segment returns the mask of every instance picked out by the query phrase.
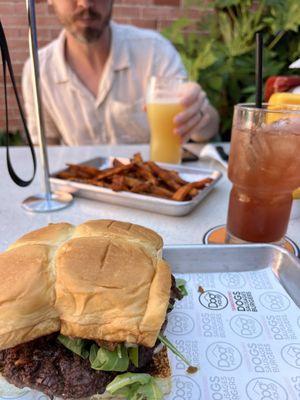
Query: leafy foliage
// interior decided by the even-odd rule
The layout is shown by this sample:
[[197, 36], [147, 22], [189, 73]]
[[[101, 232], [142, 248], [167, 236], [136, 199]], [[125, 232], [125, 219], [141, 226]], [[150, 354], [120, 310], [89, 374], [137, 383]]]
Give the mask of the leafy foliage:
[[[21, 135], [19, 131], [15, 131], [17, 132], [10, 132], [9, 135], [9, 143], [12, 147], [13, 146], [23, 145], [24, 143], [22, 139]], [[5, 146], [6, 144], [6, 134], [5, 132], [0, 130], [0, 146]]]
[[[258, 2], [254, 0], [216, 0], [209, 3], [214, 12], [205, 13], [205, 17], [197, 22], [197, 30], [203, 34], [193, 32], [196, 23], [186, 18], [179, 19], [163, 31], [164, 35], [171, 40], [179, 52], [188, 72], [190, 79], [198, 81], [207, 93], [211, 102], [218, 110], [221, 116], [221, 134], [224, 140], [229, 139], [233, 107], [236, 103], [254, 101], [255, 83], [255, 35], [256, 31], [262, 31], [264, 39], [264, 68], [263, 75], [264, 79], [272, 75], [294, 73], [288, 70], [288, 65], [300, 56], [300, 13], [299, 0], [262, 0]], [[186, 0], [186, 6], [201, 6], [202, 0]]]

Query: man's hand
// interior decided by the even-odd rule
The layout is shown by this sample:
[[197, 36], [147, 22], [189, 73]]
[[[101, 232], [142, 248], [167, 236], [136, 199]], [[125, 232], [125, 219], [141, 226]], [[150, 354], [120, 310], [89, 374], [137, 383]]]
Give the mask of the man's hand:
[[209, 115], [206, 113], [209, 103], [207, 99], [206, 95], [202, 90], [200, 86], [195, 82], [186, 82], [183, 86], [181, 103], [185, 109], [174, 118], [174, 123], [175, 125], [174, 134], [180, 135], [182, 143], [183, 142], [187, 141], [193, 134], [197, 134], [207, 123], [209, 119]]

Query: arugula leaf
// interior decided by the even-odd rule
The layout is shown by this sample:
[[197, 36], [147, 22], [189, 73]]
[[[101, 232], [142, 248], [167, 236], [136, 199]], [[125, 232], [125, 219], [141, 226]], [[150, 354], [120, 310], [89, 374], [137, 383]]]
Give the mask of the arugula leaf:
[[59, 334], [57, 338], [59, 342], [63, 344], [65, 347], [86, 360], [89, 356], [89, 349], [88, 351], [89, 342], [85, 340], [77, 338], [75, 339]]
[[163, 394], [160, 389], [156, 383], [154, 378], [152, 377], [151, 376], [150, 382], [144, 385], [141, 385], [136, 388], [129, 399], [130, 400], [140, 400], [144, 399], [151, 400], [159, 400], [163, 399]]
[[128, 352], [129, 358], [134, 365], [134, 366], [138, 368], [139, 366], [139, 351], [138, 347], [130, 347], [129, 349], [128, 347]]
[[94, 344], [91, 346], [89, 359], [91, 364], [91, 368], [96, 369], [94, 370], [113, 371], [122, 372], [127, 370], [129, 365], [129, 359], [128, 355], [127, 350], [124, 345], [119, 348], [119, 352], [117, 348], [115, 351], [110, 351], [103, 348], [99, 348]]
[[140, 373], [131, 373], [129, 372], [124, 374], [117, 376], [106, 388], [109, 393], [113, 395], [121, 395], [125, 396], [127, 400], [139, 400], [143, 399], [152, 400], [163, 400], [163, 395], [160, 389], [156, 383], [154, 378], [148, 374]]
[[197, 367], [192, 366], [192, 365], [179, 351], [166, 337], [159, 333], [158, 338], [161, 342], [162, 343], [177, 356], [186, 364], [190, 367], [192, 367], [193, 372], [196, 372], [197, 368]]
[[187, 288], [186, 290], [185, 284], [186, 286], [186, 281], [184, 279], [180, 278], [176, 278], [176, 286], [179, 290], [181, 293], [181, 294], [183, 297], [188, 295]]
[[144, 385], [150, 382], [151, 378], [152, 377], [148, 374], [140, 373], [133, 373], [127, 372], [127, 373], [119, 375], [111, 382], [109, 384], [106, 388], [107, 391], [112, 395], [124, 388], [133, 385], [137, 383], [140, 385]]

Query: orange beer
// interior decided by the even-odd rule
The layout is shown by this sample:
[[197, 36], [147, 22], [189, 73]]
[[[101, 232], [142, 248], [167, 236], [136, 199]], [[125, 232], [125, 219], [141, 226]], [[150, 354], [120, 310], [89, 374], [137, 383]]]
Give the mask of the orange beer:
[[161, 162], [178, 164], [181, 160], [181, 148], [180, 137], [173, 132], [175, 126], [173, 122], [175, 116], [181, 112], [183, 108], [178, 102], [160, 102], [156, 101], [155, 103], [148, 103], [147, 110], [151, 133], [150, 156], [151, 160]]
[[151, 134], [150, 143], [150, 159], [157, 162], [173, 163], [177, 164], [181, 162], [181, 144], [180, 137], [174, 133], [175, 126], [173, 121], [176, 115], [184, 109], [180, 102], [182, 90], [182, 84], [184, 83], [185, 79], [181, 77], [151, 77], [148, 88], [147, 97], [147, 111]]

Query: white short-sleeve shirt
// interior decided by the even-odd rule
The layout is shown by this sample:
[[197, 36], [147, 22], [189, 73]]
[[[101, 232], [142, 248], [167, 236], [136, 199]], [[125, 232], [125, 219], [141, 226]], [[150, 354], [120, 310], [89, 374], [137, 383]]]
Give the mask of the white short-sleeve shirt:
[[[66, 145], [110, 144], [125, 143], [149, 143], [149, 130], [146, 113], [142, 110], [145, 103], [146, 90], [149, 77], [153, 75], [160, 76], [186, 76], [186, 72], [179, 56], [172, 44], [157, 32], [126, 25], [122, 25], [111, 22], [112, 42], [110, 54], [105, 67], [96, 97], [86, 88], [65, 60], [65, 31], [62, 31], [58, 38], [39, 51], [40, 71], [40, 79], [43, 109], [45, 123], [46, 137]], [[24, 67], [22, 85], [28, 124], [34, 143], [37, 143], [37, 132], [29, 60]]]

